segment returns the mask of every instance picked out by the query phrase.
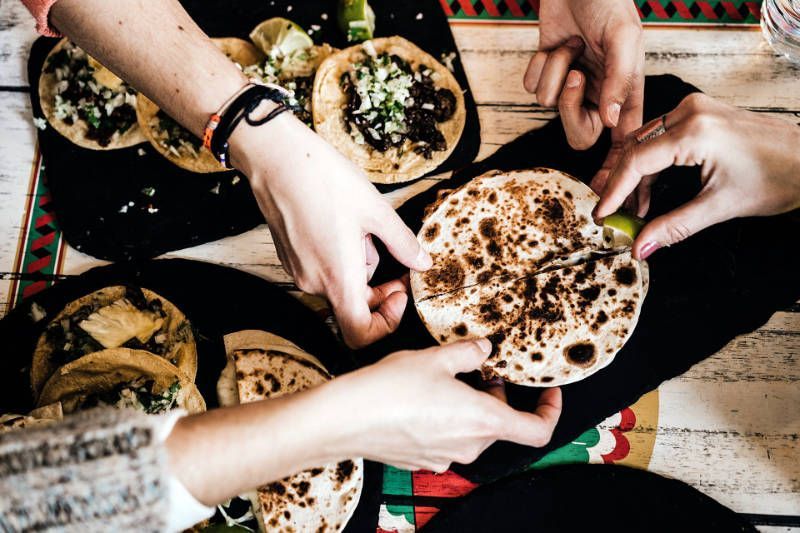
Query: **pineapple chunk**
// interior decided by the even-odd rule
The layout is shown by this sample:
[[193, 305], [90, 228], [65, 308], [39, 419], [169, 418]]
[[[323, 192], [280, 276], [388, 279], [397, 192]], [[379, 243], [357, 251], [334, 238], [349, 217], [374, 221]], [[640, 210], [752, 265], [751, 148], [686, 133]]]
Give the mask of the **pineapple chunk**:
[[115, 348], [121, 346], [135, 337], [142, 343], [148, 342], [152, 335], [162, 327], [164, 319], [150, 312], [139, 310], [126, 299], [122, 298], [107, 306], [100, 309], [77, 325], [106, 348]]

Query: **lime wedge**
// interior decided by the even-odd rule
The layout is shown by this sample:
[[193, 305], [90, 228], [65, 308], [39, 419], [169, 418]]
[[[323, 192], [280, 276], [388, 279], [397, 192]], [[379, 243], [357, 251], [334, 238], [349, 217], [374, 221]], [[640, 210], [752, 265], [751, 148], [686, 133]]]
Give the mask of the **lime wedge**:
[[375, 14], [371, 7], [366, 0], [339, 0], [338, 18], [339, 26], [346, 35], [349, 42], [357, 42], [372, 39], [375, 28]]
[[627, 246], [631, 244], [644, 226], [646, 222], [642, 219], [636, 216], [620, 211], [615, 213], [604, 218], [603, 222], [604, 230], [612, 237], [614, 246]]
[[296, 52], [310, 48], [314, 43], [310, 36], [298, 25], [292, 21], [281, 17], [275, 17], [260, 23], [249, 35], [252, 42], [266, 54], [270, 55], [276, 46], [283, 56], [290, 56]]

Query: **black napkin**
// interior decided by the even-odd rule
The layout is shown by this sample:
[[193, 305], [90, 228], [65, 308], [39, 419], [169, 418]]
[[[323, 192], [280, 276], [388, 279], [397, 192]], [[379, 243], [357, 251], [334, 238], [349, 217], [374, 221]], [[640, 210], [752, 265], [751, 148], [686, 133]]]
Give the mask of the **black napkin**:
[[[472, 465], [454, 465], [454, 470], [473, 481], [487, 482], [518, 470], [566, 443], [611, 415], [634, 403], [639, 397], [719, 350], [735, 336], [755, 329], [766, 322], [774, 311], [790, 306], [800, 298], [800, 277], [796, 276], [800, 249], [790, 244], [800, 229], [800, 218], [795, 213], [783, 216], [734, 220], [706, 230], [676, 246], [656, 252], [650, 260], [651, 283], [636, 330], [610, 366], [583, 381], [563, 387], [564, 410], [550, 445], [536, 449], [504, 442], [493, 445]], [[455, 187], [490, 169], [506, 170], [544, 166], [562, 170], [588, 182], [601, 165], [610, 144], [608, 135], [587, 152], [576, 152], [569, 147], [558, 119], [541, 129], [532, 131], [499, 150], [496, 154], [410, 200], [398, 210], [403, 219], [416, 232], [420, 228], [424, 208], [434, 201], [438, 189]], [[654, 187], [649, 219], [668, 211], [694, 196], [700, 187], [698, 168], [673, 168], [663, 172]], [[423, 348], [436, 344], [422, 324], [412, 305], [408, 308], [398, 332], [361, 352], [363, 360], [374, 360], [399, 349]], [[653, 119], [673, 109], [687, 95], [698, 90], [673, 76], [647, 77], [645, 103], [645, 120]], [[539, 395], [539, 389], [508, 385], [509, 402], [517, 408], [533, 410]], [[402, 275], [403, 268], [382, 251], [383, 260], [376, 275], [376, 283]]]
[[520, 532], [614, 531], [623, 532], [657, 531], [662, 532], [686, 531], [727, 532], [737, 531], [756, 532], [754, 526], [729, 509], [681, 481], [668, 479], [649, 472], [626, 467], [606, 465], [567, 465], [528, 473], [481, 487], [444, 508], [422, 529], [425, 533], [448, 532], [475, 533], [491, 531]]
[[[177, 167], [156, 152], [147, 142], [130, 148], [103, 152], [79, 148], [49, 127], [38, 133], [47, 180], [59, 226], [68, 242], [78, 250], [98, 258], [116, 261], [147, 258], [245, 232], [264, 222], [246, 179], [235, 172], [196, 174]], [[456, 52], [453, 63], [457, 80], [466, 91], [467, 122], [460, 142], [451, 156], [435, 173], [456, 169], [473, 161], [480, 144], [480, 129], [477, 110], [447, 19], [437, 2], [399, 2], [388, 0], [372, 0], [371, 4], [376, 14], [376, 37], [401, 34], [438, 59], [444, 53]], [[262, 20], [276, 16], [290, 18], [308, 30], [318, 26], [319, 30], [312, 32], [316, 43], [327, 42], [342, 49], [348, 45], [337, 24], [336, 0], [236, 0], [183, 0], [183, 6], [209, 36], [234, 36], [248, 40], [248, 33]], [[38, 96], [38, 81], [46, 55], [58, 41], [41, 37], [34, 43], [28, 63], [28, 72], [34, 116], [43, 117]], [[385, 190], [397, 186], [380, 186]]]

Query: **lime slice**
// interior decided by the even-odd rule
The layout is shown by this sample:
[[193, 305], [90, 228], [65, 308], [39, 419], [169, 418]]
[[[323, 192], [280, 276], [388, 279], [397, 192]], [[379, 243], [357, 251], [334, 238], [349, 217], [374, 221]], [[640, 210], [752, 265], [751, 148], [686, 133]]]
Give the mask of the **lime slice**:
[[372, 39], [375, 28], [375, 14], [371, 7], [366, 0], [339, 0], [338, 18], [339, 26], [346, 35], [349, 42], [357, 42]]
[[275, 17], [260, 23], [249, 35], [252, 42], [266, 54], [270, 55], [274, 47], [277, 47], [283, 56], [290, 56], [296, 52], [310, 48], [314, 43], [310, 36], [298, 25], [292, 21], [281, 17]]
[[613, 246], [629, 246], [639, 233], [646, 223], [643, 219], [621, 211], [615, 213], [604, 218], [603, 223], [604, 229], [612, 238]]

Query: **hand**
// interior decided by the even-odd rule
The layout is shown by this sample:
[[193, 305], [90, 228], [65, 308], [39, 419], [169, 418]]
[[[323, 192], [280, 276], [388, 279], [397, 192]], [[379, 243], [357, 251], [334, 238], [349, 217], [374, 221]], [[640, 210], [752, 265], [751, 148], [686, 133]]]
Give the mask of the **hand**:
[[452, 462], [471, 463], [490, 445], [499, 439], [541, 448], [549, 442], [561, 411], [561, 393], [559, 388], [545, 389], [535, 413], [517, 411], [490, 394], [476, 390], [453, 377], [457, 374], [478, 369], [490, 353], [491, 345], [486, 339], [476, 341], [467, 341], [415, 352], [398, 352], [372, 366], [335, 380], [331, 387], [339, 387], [339, 396], [344, 402], [342, 412], [357, 413], [346, 439], [358, 455], [406, 469], [423, 469], [439, 472], [447, 470]]
[[610, 177], [595, 212], [596, 218], [602, 218], [614, 212], [644, 176], [651, 175], [673, 165], [702, 167], [702, 190], [694, 199], [671, 212], [654, 219], [643, 228], [633, 245], [634, 256], [643, 260], [660, 247], [674, 244], [713, 224], [738, 217], [780, 214], [800, 207], [800, 159], [797, 149], [800, 144], [800, 128], [790, 123], [726, 105], [700, 93], [695, 93], [685, 98], [677, 108], [665, 116], [666, 133], [640, 144], [635, 138], [656, 125], [661, 119], [652, 122], [628, 137], [622, 157]]
[[431, 266], [431, 258], [420, 246], [415, 236], [359, 169], [304, 125], [289, 115], [285, 114], [258, 128], [239, 126], [232, 135], [232, 156], [237, 167], [250, 177], [251, 187], [266, 218], [282, 264], [300, 289], [307, 293], [326, 296], [331, 304], [347, 344], [355, 348], [372, 342], [397, 329], [408, 299], [407, 284], [402, 280], [395, 280], [374, 288], [368, 284], [380, 260], [372, 241], [372, 234], [380, 238], [392, 255], [409, 268], [423, 271]]
[[[644, 51], [641, 23], [633, 3], [623, 0], [542, 0], [540, 11], [540, 34], [538, 51], [531, 60], [524, 79], [525, 88], [536, 95], [540, 105], [551, 107], [558, 105], [568, 141], [574, 149], [584, 150], [594, 145], [605, 127], [612, 128], [612, 147], [603, 166], [593, 179], [592, 186], [596, 191], [602, 190], [609, 172], [616, 162], [626, 135], [642, 125], [644, 73]], [[644, 215], [649, 202], [649, 188], [646, 181], [636, 197], [631, 198], [631, 207]], [[570, 70], [575, 63], [580, 69]]]

